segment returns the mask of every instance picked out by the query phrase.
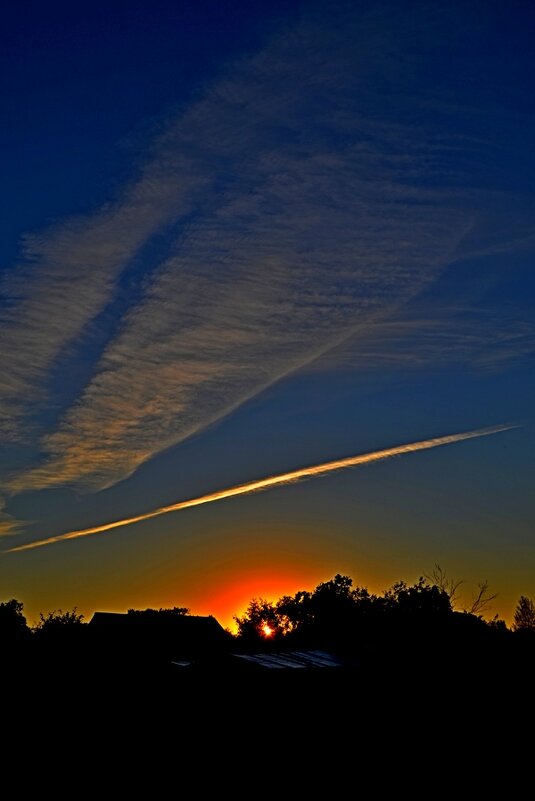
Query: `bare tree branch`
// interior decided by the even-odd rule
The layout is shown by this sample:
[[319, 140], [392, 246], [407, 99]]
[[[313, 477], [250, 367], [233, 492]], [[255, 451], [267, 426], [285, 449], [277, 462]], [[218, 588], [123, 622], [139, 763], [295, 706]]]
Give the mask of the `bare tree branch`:
[[492, 595], [488, 594], [488, 581], [486, 580], [478, 584], [478, 592], [474, 597], [471, 606], [463, 611], [476, 615], [480, 615], [490, 607], [492, 601], [496, 599], [497, 595], [496, 593]]
[[460, 586], [464, 583], [463, 580], [456, 580], [448, 576], [445, 570], [436, 562], [433, 571], [429, 574], [425, 574], [425, 578], [431, 583], [436, 586], [442, 591], [448, 594], [452, 608], [458, 600], [458, 591]]

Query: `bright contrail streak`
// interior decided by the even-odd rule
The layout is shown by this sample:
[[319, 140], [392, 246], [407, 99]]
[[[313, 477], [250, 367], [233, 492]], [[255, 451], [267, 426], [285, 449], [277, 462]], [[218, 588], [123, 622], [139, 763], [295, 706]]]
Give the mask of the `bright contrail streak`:
[[62, 541], [104, 532], [188, 508], [236, 496], [260, 491], [274, 486], [296, 482], [308, 478], [339, 470], [376, 462], [404, 454], [428, 449], [501, 432], [515, 427], [507, 424], [493, 427], [435, 438], [389, 448], [303, 468], [273, 476], [252, 481], [163, 507], [132, 517], [80, 530], [77, 530], [28, 543], [10, 549], [5, 552], [10, 553], [28, 550]]

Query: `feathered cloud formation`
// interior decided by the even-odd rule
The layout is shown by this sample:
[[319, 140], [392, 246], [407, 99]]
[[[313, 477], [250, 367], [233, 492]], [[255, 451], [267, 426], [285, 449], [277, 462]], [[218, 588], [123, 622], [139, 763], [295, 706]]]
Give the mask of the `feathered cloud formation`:
[[256, 480], [176, 503], [133, 517], [124, 519], [31, 542], [9, 549], [7, 553], [29, 550], [67, 540], [75, 539], [112, 530], [154, 518], [169, 513], [229, 498], [261, 491], [282, 485], [295, 483], [332, 472], [373, 463], [409, 453], [421, 451], [478, 437], [485, 436], [509, 430], [511, 426], [500, 425], [495, 427], [445, 436], [397, 446], [368, 453], [319, 464]]
[[3, 356], [3, 378], [0, 393], [0, 430], [4, 436], [17, 439], [26, 420], [28, 410], [42, 399], [48, 372], [65, 348], [81, 336], [85, 328], [108, 304], [116, 291], [118, 278], [140, 247], [161, 227], [190, 211], [197, 187], [204, 181], [186, 161], [162, 148], [157, 157], [150, 162], [137, 182], [126, 189], [118, 201], [90, 216], [71, 220], [43, 234], [27, 238], [24, 262], [8, 274], [3, 283], [4, 302], [0, 311], [0, 346]]
[[402, 370], [448, 364], [465, 364], [487, 373], [499, 371], [504, 367], [533, 357], [535, 353], [535, 325], [527, 316], [508, 315], [506, 311], [494, 311], [444, 305], [440, 308], [424, 308], [417, 303], [400, 312], [378, 320], [367, 328], [365, 337], [356, 334], [315, 361], [308, 369], [312, 372], [324, 372], [334, 370], [351, 370], [383, 371], [387, 369]]
[[[2, 431], [17, 438], [29, 413], [46, 402], [47, 375], [69, 344], [82, 340], [87, 327], [120, 293], [120, 276], [151, 238], [172, 224], [167, 259], [145, 264], [149, 277], [143, 296], [127, 311], [95, 364], [85, 388], [42, 442], [42, 462], [12, 475], [6, 483], [10, 493], [66, 485], [89, 489], [106, 487], [132, 473], [143, 461], [215, 421], [269, 385], [350, 338], [365, 341], [369, 331], [436, 278], [473, 228], [482, 195], [474, 189], [485, 144], [443, 124], [455, 111], [433, 108], [429, 91], [403, 95], [404, 86], [413, 84], [414, 61], [403, 53], [396, 17], [389, 24], [348, 11], [302, 22], [275, 37], [258, 53], [236, 63], [172, 122], [156, 140], [142, 173], [112, 205], [29, 240], [27, 262], [5, 286], [10, 299], [1, 316], [0, 338], [7, 378], [0, 388]], [[422, 102], [431, 107], [424, 126], [415, 113]]]

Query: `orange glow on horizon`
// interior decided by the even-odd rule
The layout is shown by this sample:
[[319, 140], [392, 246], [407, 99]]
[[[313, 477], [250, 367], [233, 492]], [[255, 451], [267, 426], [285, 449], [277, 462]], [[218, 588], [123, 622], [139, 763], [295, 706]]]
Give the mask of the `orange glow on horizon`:
[[236, 633], [237, 627], [233, 617], [241, 617], [246, 613], [248, 605], [253, 598], [261, 598], [270, 602], [275, 602], [284, 595], [292, 595], [301, 590], [313, 590], [320, 582], [329, 579], [329, 570], [320, 566], [313, 568], [311, 564], [308, 568], [273, 563], [268, 570], [247, 569], [246, 565], [237, 568], [237, 574], [214, 577], [212, 590], [205, 589], [196, 599], [190, 596], [190, 606], [192, 614], [213, 615], [223, 626]]
[[[102, 558], [98, 552], [83, 560], [84, 581], [80, 583], [79, 570], [66, 574], [62, 560], [52, 560], [44, 566], [37, 564], [28, 584], [11, 592], [24, 602], [24, 612], [29, 622], [38, 623], [40, 612], [76, 606], [90, 620], [95, 611], [125, 612], [129, 609], [188, 607], [193, 615], [213, 615], [223, 627], [235, 632], [234, 616], [243, 617], [252, 598], [275, 602], [283, 595], [294, 595], [298, 590], [313, 591], [319, 583], [331, 580], [336, 573], [351, 576], [355, 586], [366, 587], [370, 592], [379, 594], [398, 580], [415, 581], [436, 558], [432, 544], [423, 553], [392, 547], [398, 541], [384, 535], [383, 530], [358, 520], [326, 529], [326, 522], [319, 518], [315, 523], [302, 524], [295, 521], [242, 521], [240, 526], [230, 522], [213, 532], [193, 529], [185, 540], [170, 538], [164, 555], [150, 548], [135, 554], [140, 563], [132, 563], [132, 570], [122, 573], [123, 555], [120, 549], [110, 551], [110, 581], [102, 584]], [[507, 583], [495, 586], [503, 600], [492, 609], [509, 622], [517, 600], [513, 588], [516, 580], [513, 575]], [[480, 575], [479, 560], [475, 555], [466, 577], [468, 598]], [[454, 575], [461, 571], [451, 554], [448, 565]]]

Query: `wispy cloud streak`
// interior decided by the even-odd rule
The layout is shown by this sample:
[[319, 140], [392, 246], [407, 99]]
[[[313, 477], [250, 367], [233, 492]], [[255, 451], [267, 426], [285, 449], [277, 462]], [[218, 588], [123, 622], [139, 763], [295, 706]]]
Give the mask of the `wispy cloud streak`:
[[312, 372], [334, 370], [382, 371], [386, 368], [397, 370], [439, 365], [446, 363], [466, 364], [485, 372], [499, 371], [503, 367], [535, 356], [535, 323], [526, 315], [509, 316], [501, 309], [469, 308], [453, 305], [436, 308], [428, 302], [427, 309], [417, 305], [405, 307], [400, 316], [392, 315], [385, 319], [381, 319], [367, 328], [366, 335], [347, 339], [337, 348], [333, 348], [307, 368]]
[[470, 439], [490, 435], [508, 430], [514, 426], [501, 425], [468, 432], [454, 434], [402, 445], [306, 467], [280, 474], [252, 481], [159, 508], [143, 514], [94, 527], [73, 531], [11, 548], [5, 552], [10, 553], [34, 549], [66, 540], [74, 539], [105, 532], [185, 509], [225, 499], [257, 492], [281, 485], [294, 483], [337, 471], [382, 461], [393, 457], [455, 443]]

